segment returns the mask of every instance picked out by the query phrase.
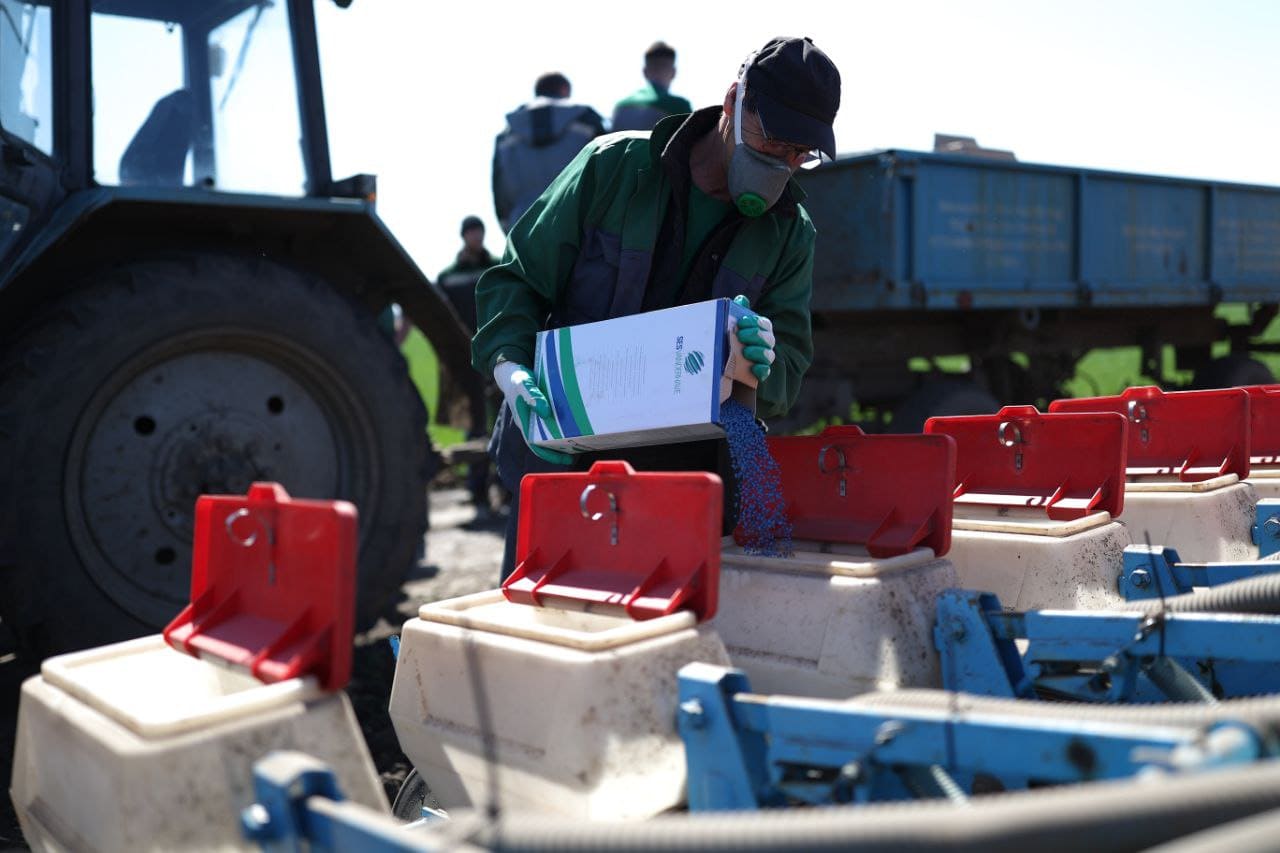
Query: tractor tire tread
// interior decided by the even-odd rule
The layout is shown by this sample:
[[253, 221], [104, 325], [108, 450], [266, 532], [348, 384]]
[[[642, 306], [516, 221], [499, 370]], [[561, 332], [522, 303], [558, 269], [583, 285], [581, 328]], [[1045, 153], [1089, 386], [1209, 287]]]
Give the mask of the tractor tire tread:
[[[130, 634], [148, 627], [120, 612], [114, 614], [115, 631], [70, 630], [67, 642], [53, 641], [41, 624], [54, 616], [45, 612], [46, 568], [21, 564], [18, 536], [32, 533], [23, 522], [24, 483], [34, 478], [22, 469], [47, 429], [36, 421], [57, 404], [61, 381], [75, 382], [70, 365], [91, 364], [114, 318], [153, 318], [162, 329], [155, 342], [186, 328], [245, 322], [244, 307], [228, 305], [228, 290], [260, 310], [255, 331], [287, 335], [271, 326], [273, 317], [288, 315], [290, 329], [304, 329], [313, 352], [322, 358], [342, 349], [349, 375], [359, 366], [359, 394], [378, 403], [380, 413], [397, 413], [395, 423], [374, 425], [386, 443], [382, 471], [411, 472], [411, 487], [383, 486], [380, 517], [363, 519], [380, 532], [361, 539], [358, 626], [372, 625], [395, 596], [425, 532], [427, 513], [426, 491], [434, 457], [426, 435], [427, 414], [397, 347], [380, 333], [366, 307], [324, 279], [266, 259], [230, 254], [194, 251], [113, 263], [88, 276], [34, 315], [0, 354], [0, 472], [0, 576], [5, 584], [0, 599], [0, 618], [15, 630], [22, 645], [45, 651], [121, 633]], [[96, 602], [87, 576], [66, 594], [65, 603], [73, 614], [113, 605], [100, 594]], [[44, 500], [56, 501], [63, 479], [59, 468], [56, 487], [43, 486]], [[120, 339], [143, 339], [124, 325], [118, 328]], [[56, 617], [60, 633], [66, 626], [66, 618]], [[119, 349], [110, 354], [122, 362], [124, 357]], [[385, 496], [396, 487], [394, 502]]]

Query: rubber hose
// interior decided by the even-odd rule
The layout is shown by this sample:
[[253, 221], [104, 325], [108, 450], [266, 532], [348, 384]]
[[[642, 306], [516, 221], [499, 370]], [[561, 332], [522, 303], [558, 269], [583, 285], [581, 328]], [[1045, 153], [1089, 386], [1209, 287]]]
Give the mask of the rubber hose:
[[937, 801], [659, 817], [641, 822], [601, 822], [521, 816], [505, 817], [467, 838], [470, 843], [500, 851], [739, 851], [743, 850], [972, 851], [1021, 853], [1088, 850], [1092, 853], [1137, 850], [1280, 807], [1280, 762], [1261, 762], [1243, 768], [1142, 781], [1108, 782], [987, 796], [962, 806]]
[[1149, 849], [1146, 853], [1219, 853], [1224, 850], [1233, 853], [1270, 853], [1278, 848], [1277, 842], [1280, 837], [1280, 810], [1274, 810], [1199, 832]]
[[882, 713], [890, 713], [893, 708], [979, 713], [1038, 719], [1069, 718], [1083, 722], [1103, 722], [1198, 728], [1225, 721], [1238, 721], [1261, 729], [1280, 730], [1280, 696], [1267, 696], [1224, 700], [1214, 705], [1193, 702], [1113, 705], [1077, 702], [1055, 702], [991, 697], [929, 689], [905, 689], [859, 695], [843, 703], [846, 707], [874, 709]]
[[1152, 615], [1161, 612], [1223, 612], [1257, 614], [1280, 614], [1280, 574], [1271, 574], [1231, 582], [1218, 586], [1164, 599], [1152, 599], [1125, 603], [1115, 609], [1137, 611]]
[[1065, 716], [1087, 722], [1111, 722], [1196, 727], [1226, 719], [1265, 723], [1280, 723], [1280, 696], [1230, 700], [1217, 706], [1189, 703], [1105, 705], [1093, 703], [1050, 702], [994, 697], [927, 689], [906, 689], [860, 695], [848, 701], [846, 706], [869, 708], [883, 712], [896, 708], [939, 710], [955, 710], [959, 712], [986, 713], [1033, 718], [1061, 718]]

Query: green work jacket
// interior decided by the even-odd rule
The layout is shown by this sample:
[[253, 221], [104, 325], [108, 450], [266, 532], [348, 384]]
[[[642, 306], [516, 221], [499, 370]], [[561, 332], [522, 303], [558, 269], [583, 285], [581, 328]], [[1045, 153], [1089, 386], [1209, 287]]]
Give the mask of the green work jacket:
[[[752, 219], [733, 212], [705, 239], [684, 282], [675, 282], [682, 259], [689, 184], [689, 154], [694, 142], [716, 127], [722, 109], [714, 107], [662, 120], [652, 133], [609, 134], [591, 141], [511, 229], [502, 263], [484, 272], [475, 290], [479, 329], [473, 341], [473, 367], [488, 375], [500, 359], [532, 365], [536, 332], [722, 297], [749, 296], [753, 309], [772, 320], [777, 340], [773, 370], [757, 391], [758, 415], [767, 418], [785, 414], [797, 397], [802, 376], [813, 360], [809, 309], [815, 229], [801, 204], [803, 193], [793, 182], [766, 215]], [[500, 474], [505, 453], [498, 451]]]
[[615, 105], [611, 123], [613, 131], [640, 130], [650, 130], [662, 119], [671, 115], [687, 114], [693, 110], [688, 100], [659, 89], [651, 83], [646, 82], [644, 86]]

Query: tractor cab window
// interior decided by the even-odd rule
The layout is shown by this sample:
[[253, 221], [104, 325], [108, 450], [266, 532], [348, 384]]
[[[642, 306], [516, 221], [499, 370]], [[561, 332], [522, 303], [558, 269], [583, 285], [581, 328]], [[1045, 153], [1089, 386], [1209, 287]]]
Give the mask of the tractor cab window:
[[217, 189], [302, 196], [305, 182], [295, 70], [287, 12], [283, 2], [263, 3], [252, 6], [211, 31], [208, 40], [215, 163]]
[[48, 5], [14, 0], [0, 0], [0, 128], [27, 141], [46, 153], [52, 154], [53, 137], [52, 56], [50, 9]]
[[101, 184], [180, 186], [192, 183], [189, 152], [192, 144], [194, 117], [189, 90], [184, 85], [184, 32], [179, 24], [120, 14], [104, 14], [99, 9], [125, 6], [105, 0], [97, 0], [91, 26], [93, 91], [94, 178]]
[[[151, 0], [94, 0], [92, 31], [95, 177], [98, 183], [163, 187], [195, 186], [213, 190], [302, 196], [305, 182], [297, 92], [288, 17], [283, 0], [230, 0], [216, 5], [200, 0], [155, 3]], [[158, 12], [172, 17], [169, 21], [154, 18]]]

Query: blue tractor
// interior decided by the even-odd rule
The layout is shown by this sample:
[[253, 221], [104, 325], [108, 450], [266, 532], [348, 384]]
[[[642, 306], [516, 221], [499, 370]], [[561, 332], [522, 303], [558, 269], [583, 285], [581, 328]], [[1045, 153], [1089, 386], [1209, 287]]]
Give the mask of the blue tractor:
[[279, 480], [297, 497], [348, 498], [360, 508], [359, 621], [369, 624], [396, 591], [421, 548], [427, 519], [425, 490], [436, 460], [426, 433], [427, 414], [394, 342], [376, 319], [395, 303], [434, 345], [451, 380], [449, 397], [483, 413], [463, 324], [375, 213], [372, 175], [335, 180], [331, 174], [313, 0], [0, 0], [0, 583], [0, 619], [36, 654], [96, 644], [154, 630], [171, 619], [188, 599], [194, 499], [204, 493], [243, 493], [253, 480]]

